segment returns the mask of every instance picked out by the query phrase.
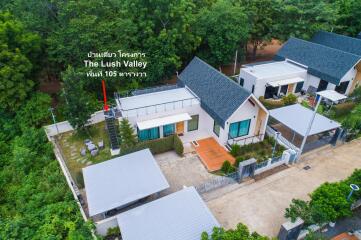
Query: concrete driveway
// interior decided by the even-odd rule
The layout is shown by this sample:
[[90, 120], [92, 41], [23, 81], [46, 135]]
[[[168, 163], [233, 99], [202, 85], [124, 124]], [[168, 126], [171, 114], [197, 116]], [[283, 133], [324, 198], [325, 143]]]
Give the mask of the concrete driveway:
[[204, 166], [196, 154], [187, 154], [183, 157], [178, 156], [174, 151], [170, 151], [165, 153], [155, 155], [155, 158], [167, 180], [171, 188], [164, 192], [167, 194], [180, 190], [185, 186], [196, 186], [217, 177], [217, 176], [209, 173]]
[[[218, 198], [210, 200], [207, 204], [222, 226], [226, 228], [234, 228], [240, 222], [244, 223], [252, 230], [268, 236], [277, 236], [281, 224], [286, 221], [283, 215], [286, 207], [288, 207], [293, 198], [308, 199], [308, 194], [324, 182], [330, 182], [342, 180], [351, 174], [355, 168], [361, 168], [361, 140], [359, 140], [334, 148], [328, 147], [319, 151], [306, 154], [303, 158], [301, 162], [288, 169], [237, 189]], [[307, 165], [311, 167], [308, 171], [303, 169]]]

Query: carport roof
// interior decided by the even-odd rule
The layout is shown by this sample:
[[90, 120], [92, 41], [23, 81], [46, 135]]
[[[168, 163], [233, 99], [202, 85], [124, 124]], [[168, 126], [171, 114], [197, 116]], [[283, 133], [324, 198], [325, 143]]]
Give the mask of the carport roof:
[[211, 233], [213, 228], [219, 226], [219, 224], [197, 192], [194, 187], [188, 187], [159, 199], [117, 215], [117, 219], [123, 240], [199, 240], [203, 231]]
[[115, 208], [121, 207], [150, 195], [170, 187], [149, 149], [145, 149], [97, 164], [83, 168], [83, 175], [89, 211], [89, 215], [92, 216], [108, 211]]
[[[313, 111], [309, 109], [298, 104], [287, 106], [271, 110], [270, 111], [270, 116], [297, 133], [302, 136], [306, 135], [308, 125], [313, 113]], [[338, 128], [341, 126], [339, 123], [317, 113], [316, 115], [309, 135], [312, 135], [324, 132]]]

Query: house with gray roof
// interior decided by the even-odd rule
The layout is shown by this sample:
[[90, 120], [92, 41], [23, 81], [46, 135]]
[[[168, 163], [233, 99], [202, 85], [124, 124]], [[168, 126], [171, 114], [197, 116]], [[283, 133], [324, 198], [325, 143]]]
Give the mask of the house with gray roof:
[[[268, 116], [268, 112], [254, 95], [220, 72], [197, 57], [195, 57], [187, 66], [178, 77], [178, 81], [176, 85], [153, 88], [151, 89], [139, 90], [129, 97], [116, 97], [117, 108], [121, 115], [120, 119], [127, 118], [134, 128], [140, 141], [150, 140], [165, 137], [176, 133], [184, 143], [190, 143], [197, 140], [212, 137], [222, 146], [242, 140], [246, 139], [250, 142], [261, 141], [265, 133]], [[248, 141], [241, 141], [244, 143]]]
[[[351, 93], [357, 86], [361, 85], [361, 40], [359, 39], [328, 32], [322, 31], [316, 33], [310, 41], [291, 37], [274, 56], [274, 61], [279, 63], [267, 63], [255, 66], [245, 66], [241, 69], [239, 77], [239, 83], [244, 85], [246, 89], [253, 89], [257, 96], [263, 96], [266, 98], [270, 98], [291, 93], [298, 94], [303, 90], [311, 92], [326, 90], [333, 90], [346, 95]], [[293, 69], [298, 69], [297, 80], [289, 70], [289, 64], [293, 65]], [[285, 67], [278, 69], [276, 74], [274, 70], [281, 65]]]

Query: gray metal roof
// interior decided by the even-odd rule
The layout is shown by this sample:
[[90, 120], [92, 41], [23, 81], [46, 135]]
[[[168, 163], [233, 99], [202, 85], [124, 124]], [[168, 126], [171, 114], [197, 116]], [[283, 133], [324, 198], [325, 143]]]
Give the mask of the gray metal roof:
[[329, 32], [321, 31], [320, 31], [315, 34], [311, 40], [312, 42], [316, 43], [333, 48], [360, 56], [361, 56], [361, 39], [351, 37]]
[[117, 217], [123, 240], [197, 240], [201, 239], [201, 234], [205, 231], [211, 234], [213, 227], [219, 227], [219, 224], [206, 205], [198, 194], [194, 187], [189, 187], [166, 196], [154, 201], [120, 214]]
[[226, 121], [240, 106], [243, 102], [247, 100], [251, 93], [232, 80], [197, 57], [194, 57], [192, 61], [188, 65], [179, 76], [179, 84], [182, 86], [186, 85], [192, 91], [201, 99], [201, 105], [204, 110], [224, 128]]
[[150, 195], [168, 188], [169, 184], [160, 169], [149, 149], [145, 149], [140, 151], [119, 157], [97, 164], [83, 168], [83, 174], [89, 212], [90, 217], [118, 207], [121, 207]]
[[290, 38], [282, 47], [275, 56], [275, 60], [282, 60], [286, 58], [296, 62], [304, 65], [308, 67], [307, 71], [311, 74], [339, 86], [342, 77], [360, 60], [359, 56], [336, 49], [315, 43], [295, 38]]
[[[307, 128], [313, 114], [313, 111], [309, 109], [298, 104], [287, 106], [271, 110], [270, 111], [270, 116], [280, 122], [300, 135], [305, 137], [307, 130]], [[310, 135], [312, 135], [324, 132], [338, 128], [341, 126], [339, 123], [317, 113], [311, 128]]]

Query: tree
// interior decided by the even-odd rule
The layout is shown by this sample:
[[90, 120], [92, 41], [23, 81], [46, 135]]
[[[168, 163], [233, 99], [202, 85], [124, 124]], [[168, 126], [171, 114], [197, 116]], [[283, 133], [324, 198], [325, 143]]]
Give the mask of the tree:
[[348, 35], [353, 37], [357, 35], [361, 30], [361, 17], [360, 19], [361, 11], [361, 3], [360, 1], [350, 0], [336, 0], [333, 6], [337, 6], [339, 16], [336, 23], [337, 32]]
[[269, 238], [265, 236], [262, 236], [255, 232], [251, 233], [249, 232], [248, 227], [242, 224], [240, 222], [235, 229], [225, 230], [223, 228], [215, 227], [211, 235], [205, 232], [202, 233], [201, 239], [204, 240], [269, 240]]
[[254, 60], [256, 58], [257, 50], [261, 47], [265, 46], [269, 42], [275, 37], [278, 38], [274, 31], [274, 27], [278, 19], [279, 14], [278, 10], [280, 7], [279, 1], [269, 0], [239, 0], [240, 4], [245, 8], [249, 19], [250, 25], [249, 32], [250, 36], [249, 41], [253, 47], [252, 56]]
[[280, 20], [275, 26], [275, 30], [280, 41], [285, 41], [292, 37], [297, 37], [303, 39], [310, 39], [314, 34], [316, 32], [320, 30], [332, 31], [335, 25], [337, 18], [337, 9], [333, 4], [326, 1], [317, 1], [309, 0], [305, 1], [295, 0], [280, 0], [280, 6], [279, 12]]
[[137, 141], [136, 135], [134, 134], [134, 130], [132, 126], [130, 124], [128, 120], [129, 119], [123, 118], [120, 123], [119, 129], [120, 135], [120, 141], [121, 141], [120, 145], [121, 149], [128, 149], [133, 147], [136, 145]]
[[30, 98], [20, 110], [16, 114], [17, 121], [19, 122], [22, 129], [28, 128], [30, 127], [34, 127], [38, 128], [50, 122], [50, 116], [49, 109], [51, 105], [51, 100], [50, 96], [44, 93], [36, 92]]
[[[247, 17], [243, 8], [235, 5], [228, 1], [220, 0], [213, 5], [208, 9], [204, 9], [198, 14], [197, 21], [197, 25], [195, 26], [197, 34], [202, 37], [202, 41], [198, 51], [199, 56], [214, 66], [219, 66], [222, 64], [228, 64], [233, 60], [236, 51], [247, 42], [248, 36], [248, 30], [249, 32]], [[241, 59], [244, 54], [242, 50], [240, 52]]]
[[76, 129], [83, 129], [88, 122], [92, 114], [95, 110], [92, 100], [91, 96], [84, 90], [84, 77], [82, 74], [75, 72], [74, 68], [69, 66], [62, 76], [63, 82], [64, 96], [66, 103], [64, 113], [72, 127]]
[[11, 111], [17, 110], [21, 103], [21, 102], [25, 100], [33, 89], [35, 83], [32, 79], [34, 73], [33, 70], [32, 60], [36, 58], [40, 48], [38, 35], [25, 31], [22, 23], [14, 19], [12, 15], [8, 12], [0, 12], [0, 36], [1, 34], [0, 43], [0, 105]]

